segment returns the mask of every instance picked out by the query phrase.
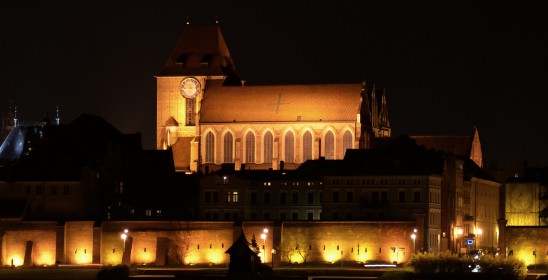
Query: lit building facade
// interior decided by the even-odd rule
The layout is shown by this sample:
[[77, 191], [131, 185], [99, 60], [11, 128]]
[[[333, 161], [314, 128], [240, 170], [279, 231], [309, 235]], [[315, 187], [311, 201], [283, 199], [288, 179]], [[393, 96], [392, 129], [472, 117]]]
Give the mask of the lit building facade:
[[164, 68], [157, 76], [157, 117], [156, 121], [157, 149], [172, 148], [176, 169], [194, 172], [218, 169], [222, 163], [232, 163], [238, 171], [244, 163], [248, 169], [280, 169], [279, 163], [284, 160], [286, 169], [293, 169], [307, 160], [323, 157], [330, 159], [342, 159], [346, 150], [370, 147], [372, 137], [389, 137], [391, 133], [385, 91], [367, 87], [365, 83], [349, 84], [288, 85], [270, 86], [248, 86], [237, 76], [233, 62], [219, 27], [199, 27], [187, 26]]

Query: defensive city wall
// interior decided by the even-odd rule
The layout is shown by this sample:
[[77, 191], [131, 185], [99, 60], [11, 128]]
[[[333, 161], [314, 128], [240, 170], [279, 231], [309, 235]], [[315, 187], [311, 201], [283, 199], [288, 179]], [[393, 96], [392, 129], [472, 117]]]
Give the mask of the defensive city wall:
[[[237, 223], [233, 222], [165, 221], [160, 222], [142, 221], [111, 221], [96, 223], [92, 221], [50, 222], [9, 222], [3, 221], [0, 225], [1, 247], [1, 265], [6, 266], [46, 266], [58, 264], [83, 265], [96, 264], [110, 265], [123, 264], [155, 265], [159, 266], [172, 265], [221, 265], [229, 262], [229, 256], [225, 252], [240, 235], [242, 231], [250, 242], [254, 238], [262, 260], [275, 266], [290, 263], [358, 263], [374, 260], [403, 263], [409, 260], [414, 250], [418, 251], [423, 248], [423, 236], [418, 231], [415, 239], [410, 238], [414, 230], [423, 228], [420, 222], [366, 222], [290, 221], [281, 223], [271, 222], [249, 222]], [[525, 260], [527, 264], [546, 262], [548, 247], [548, 228], [537, 228], [509, 227], [505, 236], [508, 255]], [[120, 236], [128, 229], [125, 240]]]

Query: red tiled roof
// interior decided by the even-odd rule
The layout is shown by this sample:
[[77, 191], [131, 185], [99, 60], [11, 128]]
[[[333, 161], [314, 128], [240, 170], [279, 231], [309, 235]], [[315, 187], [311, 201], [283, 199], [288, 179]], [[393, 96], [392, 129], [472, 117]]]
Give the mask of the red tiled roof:
[[245, 122], [285, 122], [306, 121], [356, 121], [359, 110], [362, 84], [337, 84], [303, 85], [259, 86], [239, 86], [223, 87], [219, 81], [208, 81], [202, 103], [200, 119], [200, 123]]
[[[202, 76], [217, 76], [224, 75], [222, 68], [233, 64], [230, 54], [221, 32], [218, 26], [207, 26], [203, 27], [195, 26], [186, 26], [183, 32], [163, 69], [157, 76], [189, 76], [193, 75]], [[209, 63], [203, 64], [205, 58]]]

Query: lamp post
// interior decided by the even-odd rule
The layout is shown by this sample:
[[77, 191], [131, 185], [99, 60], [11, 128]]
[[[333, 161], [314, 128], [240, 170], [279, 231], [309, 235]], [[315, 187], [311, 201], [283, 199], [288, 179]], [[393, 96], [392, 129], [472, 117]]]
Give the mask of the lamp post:
[[123, 245], [124, 247], [123, 248], [125, 253], [125, 249], [126, 245], [125, 247], [127, 236], [128, 238], [128, 229], [124, 229], [123, 234], [122, 232], [121, 237], [123, 240]]
[[413, 253], [415, 253], [415, 246], [416, 234], [414, 233], [410, 235], [412, 236], [411, 237], [413, 241]]
[[266, 239], [268, 231], [267, 227], [266, 229], [265, 227], [263, 230], [263, 234], [262, 232], [261, 237], [263, 240], [263, 259], [264, 257], [263, 263], [266, 263], [266, 248], [265, 243], [266, 245]]

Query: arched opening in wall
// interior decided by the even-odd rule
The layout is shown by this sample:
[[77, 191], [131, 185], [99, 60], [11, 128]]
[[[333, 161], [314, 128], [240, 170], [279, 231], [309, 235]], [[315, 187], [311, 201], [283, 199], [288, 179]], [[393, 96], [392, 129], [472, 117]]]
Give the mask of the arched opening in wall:
[[294, 137], [293, 132], [290, 131], [289, 130], [285, 136], [284, 142], [285, 162], [288, 163], [294, 163]]
[[233, 136], [231, 132], [227, 132], [224, 137], [223, 144], [224, 149], [224, 153], [223, 162], [226, 163], [232, 163], [233, 161]]
[[353, 139], [352, 134], [351, 132], [347, 130], [344, 134], [343, 137], [343, 151], [345, 155], [347, 149], [352, 149], [353, 147]]
[[269, 131], [265, 133], [263, 142], [264, 144], [264, 163], [271, 163], [273, 158], [273, 136], [271, 132]]
[[312, 140], [312, 135], [310, 131], [306, 131], [304, 135], [303, 136], [303, 149], [302, 147], [303, 153], [303, 161], [301, 162], [312, 159], [312, 149], [313, 145]]
[[328, 131], [325, 136], [325, 149], [324, 147], [325, 153], [325, 158], [329, 160], [335, 159], [335, 155], [334, 148], [335, 150], [334, 136], [333, 132], [329, 131]]
[[246, 163], [254, 163], [255, 161], [255, 136], [250, 130], [246, 135], [246, 142], [245, 146], [246, 152]]
[[206, 135], [205, 142], [205, 162], [208, 163], [214, 163], [215, 141], [214, 136], [212, 132], [208, 132]]

